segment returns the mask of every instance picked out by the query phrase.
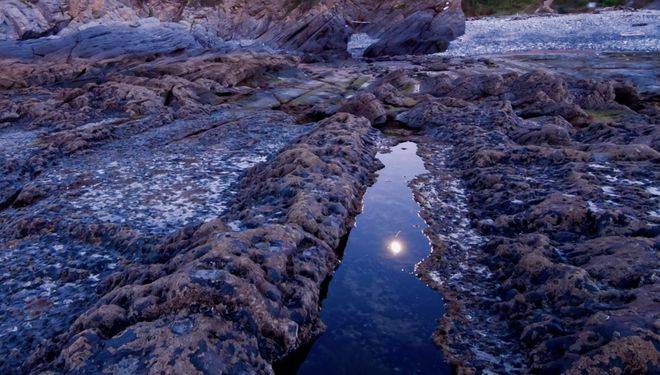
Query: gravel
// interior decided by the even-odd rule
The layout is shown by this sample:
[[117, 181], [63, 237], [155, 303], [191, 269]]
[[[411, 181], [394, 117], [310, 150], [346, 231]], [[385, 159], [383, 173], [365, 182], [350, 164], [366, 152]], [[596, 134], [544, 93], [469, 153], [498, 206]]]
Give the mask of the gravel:
[[469, 56], [495, 54], [520, 51], [543, 50], [581, 50], [614, 51], [660, 52], [660, 11], [651, 10], [641, 11], [611, 11], [594, 14], [578, 14], [562, 15], [490, 17], [466, 21], [466, 34], [451, 43], [449, 49], [440, 55], [453, 56]]

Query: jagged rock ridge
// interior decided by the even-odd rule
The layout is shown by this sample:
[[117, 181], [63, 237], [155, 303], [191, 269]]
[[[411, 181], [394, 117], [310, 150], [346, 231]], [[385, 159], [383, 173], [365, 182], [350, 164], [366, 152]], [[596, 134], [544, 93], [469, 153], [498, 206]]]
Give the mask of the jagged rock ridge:
[[[457, 0], [449, 0], [439, 5], [434, 1], [417, 1], [412, 3], [400, 0], [380, 2], [332, 0], [328, 1], [290, 0], [266, 1], [220, 1], [206, 0], [193, 2], [173, 0], [158, 1], [150, 0], [139, 1], [119, 0], [95, 1], [65, 0], [39, 0], [32, 2], [9, 0], [0, 11], [0, 40], [32, 39], [46, 36], [71, 34], [88, 27], [118, 23], [138, 24], [151, 17], [162, 22], [173, 22], [181, 25], [204, 44], [214, 44], [216, 39], [232, 40], [253, 39], [279, 47], [291, 48], [320, 57], [346, 57], [346, 44], [351, 33], [364, 32], [383, 40], [390, 48], [372, 51], [371, 55], [382, 54], [424, 53], [445, 50], [448, 42], [462, 33], [464, 18]], [[410, 41], [402, 41], [398, 31], [404, 27], [410, 34], [424, 34], [421, 47]]]

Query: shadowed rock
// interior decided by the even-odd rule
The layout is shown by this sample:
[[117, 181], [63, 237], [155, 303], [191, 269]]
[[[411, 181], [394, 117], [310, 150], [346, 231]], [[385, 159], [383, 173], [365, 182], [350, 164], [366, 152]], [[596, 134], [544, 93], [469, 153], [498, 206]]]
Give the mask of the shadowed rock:
[[299, 51], [314, 59], [346, 59], [350, 57], [346, 47], [351, 33], [344, 19], [340, 16], [329, 12], [318, 15], [311, 14], [298, 21], [291, 26], [287, 26], [280, 36], [276, 36], [273, 40], [276, 44], [284, 48]]
[[450, 8], [448, 4], [446, 9], [438, 12], [433, 10], [420, 11], [412, 14], [402, 21], [388, 29], [380, 35], [380, 39], [365, 50], [364, 57], [431, 54], [445, 51], [448, 47], [450, 41], [463, 34], [465, 29], [465, 20], [459, 4], [454, 3]]
[[202, 50], [202, 46], [184, 26], [173, 23], [165, 23], [155, 22], [137, 26], [121, 25], [101, 26], [91, 27], [75, 33], [61, 37], [48, 39], [37, 39], [25, 41], [8, 41], [0, 42], [0, 57], [7, 58], [33, 59], [46, 58], [52, 60], [66, 61], [72, 58], [80, 58], [100, 60], [127, 55], [136, 56], [161, 53], [166, 54], [176, 51], [189, 53]]
[[[275, 0], [271, 2], [251, 1], [231, 1], [226, 4], [212, 1], [186, 2], [175, 0], [146, 0], [135, 3], [116, 0], [99, 2], [55, 0], [37, 0], [34, 4], [16, 0], [10, 0], [6, 7], [0, 10], [0, 17], [4, 22], [0, 23], [0, 40], [34, 39], [50, 35], [71, 35], [90, 26], [105, 26], [134, 25], [159, 20], [165, 23], [177, 23], [200, 44], [207, 48], [217, 48], [216, 41], [254, 39], [271, 46], [296, 50], [316, 59], [342, 59], [351, 57], [346, 51], [349, 37], [353, 32], [366, 32], [375, 36], [382, 34], [384, 38], [391, 39], [390, 46], [398, 45], [397, 51], [403, 49], [405, 53], [431, 53], [444, 50], [446, 43], [462, 33], [464, 21], [459, 2], [452, 1], [452, 11], [445, 11], [450, 5], [437, 5], [435, 1], [425, 0], [401, 6], [400, 2], [391, 0], [376, 2], [372, 0], [348, 1], [342, 0], [306, 1]], [[397, 31], [393, 30], [383, 34], [383, 30], [400, 22], [399, 31], [406, 29], [408, 35], [415, 33], [422, 35], [422, 39], [416, 48], [405, 47], [406, 40], [393, 41]], [[69, 42], [54, 43], [52, 49], [69, 46]], [[120, 37], [116, 40], [133, 43], [132, 38]]]

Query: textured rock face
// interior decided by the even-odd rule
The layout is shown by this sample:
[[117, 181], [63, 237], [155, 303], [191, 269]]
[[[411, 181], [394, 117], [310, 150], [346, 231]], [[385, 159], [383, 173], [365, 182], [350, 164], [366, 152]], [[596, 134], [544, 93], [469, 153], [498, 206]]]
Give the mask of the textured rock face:
[[347, 45], [350, 35], [350, 29], [343, 18], [330, 12], [327, 12], [322, 14], [306, 16], [301, 25], [300, 22], [288, 27], [274, 40], [276, 44], [285, 48], [302, 52], [316, 59], [343, 58], [348, 58]]
[[[300, 243], [310, 264], [295, 263], [302, 274], [288, 292], [300, 295], [285, 300], [283, 292], [269, 287], [263, 292], [288, 308], [301, 307], [286, 318], [298, 323], [276, 327], [267, 322], [263, 332], [276, 330], [286, 336], [272, 336], [274, 343], [255, 351], [250, 345], [267, 343], [260, 332], [241, 333], [251, 313], [239, 312], [246, 320], [207, 324], [221, 330], [230, 348], [222, 354], [229, 368], [257, 368], [267, 372], [271, 363], [306, 341], [318, 330], [315, 321], [320, 282], [335, 266], [334, 247], [347, 228], [375, 166], [374, 131], [367, 120], [340, 113], [305, 143], [294, 141], [318, 125], [306, 122], [307, 112], [335, 105], [372, 77], [357, 68], [339, 71], [322, 66], [305, 66], [295, 57], [253, 52], [207, 53], [193, 43], [192, 48], [130, 49], [141, 44], [134, 40], [114, 50], [94, 46], [108, 46], [109, 34], [94, 31], [102, 26], [84, 30], [79, 34], [95, 36], [77, 44], [95, 50], [90, 59], [76, 49], [69, 54], [55, 51], [39, 59], [1, 59], [0, 68], [0, 231], [2, 275], [0, 339], [0, 372], [11, 373], [33, 366], [59, 369], [70, 366], [91, 371], [99, 362], [115, 369], [146, 369], [153, 364], [120, 356], [105, 360], [91, 346], [87, 352], [62, 339], [74, 324], [87, 335], [89, 326], [103, 319], [98, 337], [109, 340], [109, 351], [122, 327], [131, 322], [133, 314], [126, 306], [106, 306], [83, 318], [83, 313], [117, 287], [156, 282], [144, 270], [153, 266], [158, 279], [172, 271], [159, 268], [211, 234], [251, 231], [256, 236], [274, 231], [269, 240], [244, 239], [232, 252], [255, 247], [266, 254], [280, 252], [277, 273], [267, 270], [275, 289], [290, 271], [289, 252]], [[172, 322], [168, 344], [175, 348], [178, 337], [202, 320], [186, 320], [187, 311]], [[275, 157], [284, 146], [279, 162], [246, 174], [247, 168]], [[171, 293], [184, 305], [189, 285]], [[192, 278], [214, 280], [216, 271], [201, 271]], [[56, 353], [71, 363], [51, 361]], [[239, 291], [242, 296], [254, 294], [252, 287]], [[239, 188], [238, 181], [250, 178], [244, 190]], [[320, 185], [334, 190], [320, 196]], [[283, 319], [271, 306], [260, 306]], [[156, 31], [167, 41], [172, 36]], [[309, 247], [320, 246], [319, 255]], [[161, 297], [147, 298], [157, 304]], [[203, 368], [211, 363], [194, 362]], [[246, 349], [231, 349], [242, 344]], [[262, 186], [266, 178], [273, 182]]]
[[18, 0], [8, 0], [3, 2], [0, 12], [0, 40], [11, 39], [25, 39], [41, 37], [57, 33], [62, 28], [68, 24], [68, 14], [59, 7], [61, 2], [59, 0], [45, 1], [40, 1], [35, 3], [25, 2]]
[[[459, 34], [465, 19], [460, 11], [460, 2], [455, 1], [439, 7], [432, 1], [417, 1], [412, 3], [396, 0], [381, 2], [367, 0], [355, 1], [336, 0], [318, 1], [293, 1], [287, 0], [265, 1], [219, 1], [209, 0], [194, 2], [175, 0], [158, 1], [150, 0], [136, 2], [125, 0], [90, 1], [86, 0], [40, 0], [33, 2], [25, 2], [18, 0], [8, 0], [7, 5], [0, 9], [0, 40], [31, 39], [54, 34], [61, 35], [71, 34], [85, 27], [119, 23], [140, 24], [146, 17], [155, 17], [158, 21], [179, 23], [200, 42], [206, 46], [219, 39], [255, 39], [274, 46], [287, 48], [314, 55], [318, 58], [348, 58], [346, 50], [349, 35], [355, 32], [366, 32], [378, 38], [382, 33], [389, 41], [387, 54], [436, 52], [445, 48], [444, 44]], [[417, 47], [404, 46], [405, 40], [394, 41], [397, 31], [382, 32], [394, 23], [399, 23], [399, 29], [405, 28], [408, 36], [414, 33], [424, 35]]]
[[138, 14], [130, 5], [129, 1], [115, 0], [40, 0], [32, 1], [6, 0], [0, 10], [0, 40], [7, 39], [33, 39], [63, 32], [68, 34], [84, 24], [96, 25], [114, 22], [134, 22], [139, 19]]
[[463, 34], [465, 30], [464, 16], [459, 5], [450, 8], [448, 1], [445, 9], [439, 12], [432, 10], [420, 11], [412, 14], [399, 23], [383, 32], [378, 41], [366, 49], [364, 56], [368, 57], [387, 56], [431, 54], [445, 51], [448, 47], [450, 41]]
[[[231, 200], [239, 193], [237, 183], [247, 168], [269, 159], [316, 124], [306, 122], [315, 109], [334, 106], [372, 77], [356, 68], [338, 71], [322, 66], [305, 66], [295, 57], [253, 52], [207, 53], [195, 46], [191, 49], [111, 50], [112, 55], [101, 59], [97, 55], [108, 51], [99, 48], [91, 58], [54, 52], [38, 59], [1, 59], [0, 118], [0, 259], [3, 288], [0, 292], [0, 373], [17, 373], [30, 354], [45, 341], [52, 340], [68, 330], [77, 318], [114, 287], [112, 273], [126, 270], [128, 264], [146, 265], [167, 262], [202, 224], [228, 212]], [[122, 324], [120, 310], [113, 307], [98, 313], [108, 318], [108, 329]], [[371, 129], [366, 120], [347, 121], [351, 132]], [[80, 45], [94, 46], [94, 39], [105, 45], [110, 34], [102, 34]], [[327, 241], [334, 243], [342, 230], [324, 230]], [[370, 155], [371, 147], [353, 146], [362, 157]], [[336, 172], [336, 166], [322, 164], [320, 173]], [[276, 211], [255, 219], [268, 220], [279, 216]], [[231, 231], [242, 226], [239, 219], [231, 219]], [[350, 197], [359, 199], [361, 190], [350, 190]], [[332, 149], [329, 154], [345, 155], [345, 151]], [[302, 222], [305, 215], [297, 211], [296, 220]], [[350, 162], [368, 163], [369, 158], [354, 160]], [[96, 28], [81, 31], [86, 36]], [[137, 40], [125, 45], [140, 46]], [[250, 225], [262, 226], [253, 218]], [[226, 329], [240, 330], [240, 324]]]
[[[225, 101], [249, 100], [255, 80], [293, 62], [270, 55], [214, 55], [173, 61], [170, 56], [154, 63], [154, 55], [97, 61], [73, 58], [69, 64], [44, 60], [41, 65], [2, 59], [4, 86], [0, 91], [3, 113], [0, 125], [0, 234], [3, 283], [1, 303], [0, 373], [19, 373], [29, 354], [42, 342], [68, 330], [73, 318], [88, 309], [99, 297], [96, 292], [102, 279], [123, 268], [127, 259], [153, 261], [164, 255], [151, 250], [176, 230], [215, 218], [226, 210], [228, 201], [235, 191], [231, 186], [245, 169], [271, 156], [294, 138], [309, 131], [309, 126], [294, 124], [294, 117], [267, 109], [220, 111]], [[103, 314], [117, 314], [116, 308]]]
[[387, 112], [381, 102], [371, 93], [362, 93], [348, 100], [339, 110], [341, 112], [345, 112], [367, 118], [374, 126], [383, 125], [387, 119]]
[[106, 285], [110, 291], [91, 309], [77, 319], [69, 331], [43, 350], [57, 357], [52, 364], [43, 363], [45, 352], [34, 353], [31, 369], [53, 367], [65, 371], [95, 372], [111, 364], [115, 370], [180, 372], [271, 373], [271, 364], [310, 339], [319, 330], [318, 311], [321, 284], [339, 262], [335, 251], [360, 207], [360, 197], [379, 165], [375, 158], [375, 131], [366, 120], [346, 114], [339, 114], [320, 123], [316, 129], [268, 162], [248, 172], [241, 182], [241, 190], [225, 220], [240, 220], [246, 229], [232, 232], [221, 220], [210, 221], [180, 240], [169, 244], [170, 256], [146, 267], [132, 267], [108, 279]]
[[[318, 318], [322, 283], [339, 263], [337, 249], [360, 208], [360, 200], [376, 169], [377, 126], [417, 141], [429, 172], [413, 184], [435, 252], [417, 269], [424, 281], [443, 293], [449, 306], [433, 339], [458, 370], [518, 373], [656, 373], [658, 367], [658, 259], [660, 134], [657, 84], [637, 81], [649, 74], [638, 69], [625, 80], [614, 55], [581, 55], [588, 67], [574, 69], [574, 60], [548, 62], [538, 58], [462, 59], [410, 56], [391, 61], [309, 64], [300, 61], [345, 58], [346, 41], [352, 32], [366, 32], [382, 40], [369, 53], [373, 56], [437, 52], [463, 27], [457, 4], [395, 1], [240, 1], [7, 0], [0, 10], [0, 284], [0, 372], [147, 373], [272, 373], [272, 365], [308, 342], [324, 328]], [[252, 38], [306, 54], [299, 56], [236, 50], [235, 44], [219, 42], [219, 38]]]
[[115, 58], [125, 55], [140, 56], [162, 53], [167, 54], [177, 51], [192, 53], [201, 50], [205, 47], [180, 24], [172, 23], [146, 23], [137, 26], [119, 25], [107, 25], [91, 27], [75, 33], [52, 39], [39, 39], [24, 41], [8, 41], [0, 42], [0, 57], [9, 58], [17, 58], [26, 60], [46, 57], [50, 60], [54, 59], [64, 61], [74, 58], [91, 59], [97, 60]]
[[639, 96], [638, 90], [620, 89], [632, 83], [616, 79], [563, 75], [518, 62], [509, 66], [507, 59], [474, 61], [447, 60], [443, 62], [416, 60], [428, 74], [400, 70], [399, 75], [422, 81], [419, 94], [395, 92], [402, 104], [407, 98], [420, 103], [405, 107], [396, 120], [421, 132], [417, 142], [431, 174], [422, 176], [415, 184], [435, 253], [418, 268], [430, 284], [443, 291], [449, 308], [435, 339], [460, 370], [515, 373], [537, 372], [578, 374], [591, 372], [654, 373], [658, 367], [656, 320], [658, 311], [656, 271], [658, 227], [658, 106], [652, 92]]

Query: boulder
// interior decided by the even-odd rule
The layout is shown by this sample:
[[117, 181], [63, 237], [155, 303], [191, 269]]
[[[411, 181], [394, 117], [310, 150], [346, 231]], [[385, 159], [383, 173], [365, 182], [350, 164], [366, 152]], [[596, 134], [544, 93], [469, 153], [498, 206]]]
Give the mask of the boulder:
[[387, 119], [387, 112], [380, 100], [379, 101], [373, 93], [364, 92], [348, 100], [339, 110], [339, 112], [344, 112], [367, 118], [374, 127], [385, 123]]
[[5, 39], [31, 39], [55, 34], [68, 24], [67, 18], [61, 7], [60, 0], [41, 0], [35, 1], [5, 0], [0, 8], [0, 40]]
[[592, 160], [596, 162], [632, 161], [658, 160], [660, 157], [660, 153], [647, 145], [643, 144], [631, 144], [621, 145], [610, 143], [598, 143], [589, 145], [586, 149], [590, 154]]
[[434, 121], [437, 120], [441, 120], [443, 115], [446, 111], [446, 107], [439, 103], [431, 101], [427, 101], [419, 104], [408, 111], [399, 114], [396, 118], [397, 122], [401, 123], [406, 127], [411, 129], [420, 130], [430, 125], [440, 125]]
[[437, 12], [433, 10], [427, 10], [415, 12], [397, 24], [387, 30], [380, 36], [380, 40], [367, 48], [364, 54], [365, 57], [432, 54], [445, 51], [448, 47], [450, 41], [463, 34], [465, 30], [465, 18], [459, 5]]
[[468, 75], [453, 79], [447, 74], [442, 74], [426, 79], [422, 85], [421, 92], [430, 94], [439, 97], [447, 96], [460, 99], [469, 100], [475, 100], [487, 97], [501, 95], [505, 89], [505, 80], [500, 74], [484, 74]]
[[[578, 100], [570, 90], [565, 79], [543, 70], [538, 70], [523, 74], [511, 83], [506, 94], [507, 98], [513, 101], [513, 105], [518, 115], [524, 118], [547, 116], [560, 116], [575, 126], [585, 126], [589, 120], [588, 114], [577, 104]], [[595, 99], [585, 99], [584, 101], [595, 101]]]
[[420, 85], [419, 81], [405, 74], [401, 71], [395, 70], [378, 79], [369, 87], [369, 91], [373, 93], [382, 103], [397, 107], [412, 107], [417, 104], [417, 101], [411, 97], [419, 93]]
[[344, 19], [338, 15], [330, 12], [326, 12], [319, 15], [307, 16], [301, 21], [294, 24], [287, 28], [283, 34], [275, 38], [274, 42], [283, 47], [299, 51], [303, 53], [313, 55], [317, 58], [323, 59], [336, 58], [349, 58], [350, 56], [347, 50], [347, 45], [351, 34], [347, 25]]
[[45, 38], [23, 41], [15, 41], [9, 40], [0, 42], [0, 58], [16, 58], [25, 60], [40, 57], [52, 58], [56, 60], [68, 60], [72, 58], [79, 58], [100, 60], [113, 58], [125, 55], [144, 56], [155, 54], [164, 54], [195, 50], [201, 50], [202, 46], [188, 31], [183, 25], [166, 22], [161, 23], [156, 20], [146, 20], [142, 24], [131, 26], [125, 24], [108, 26], [94, 26], [72, 34], [54, 38]]
[[555, 102], [572, 101], [573, 97], [569, 91], [567, 83], [563, 78], [543, 70], [537, 70], [522, 75], [513, 81], [510, 87], [511, 100], [522, 101], [530, 101], [540, 93], [543, 93], [545, 97]]
[[587, 80], [579, 80], [572, 85], [571, 90], [575, 97], [575, 103], [579, 105], [582, 108], [588, 110], [601, 110], [610, 108], [616, 97], [614, 82], [610, 81], [602, 80], [585, 79]]
[[516, 130], [513, 135], [517, 143], [524, 145], [562, 146], [570, 145], [571, 141], [571, 136], [572, 126], [561, 117], [556, 116], [554, 117], [543, 117], [537, 118], [532, 121], [526, 121], [525, 124], [528, 125]]

